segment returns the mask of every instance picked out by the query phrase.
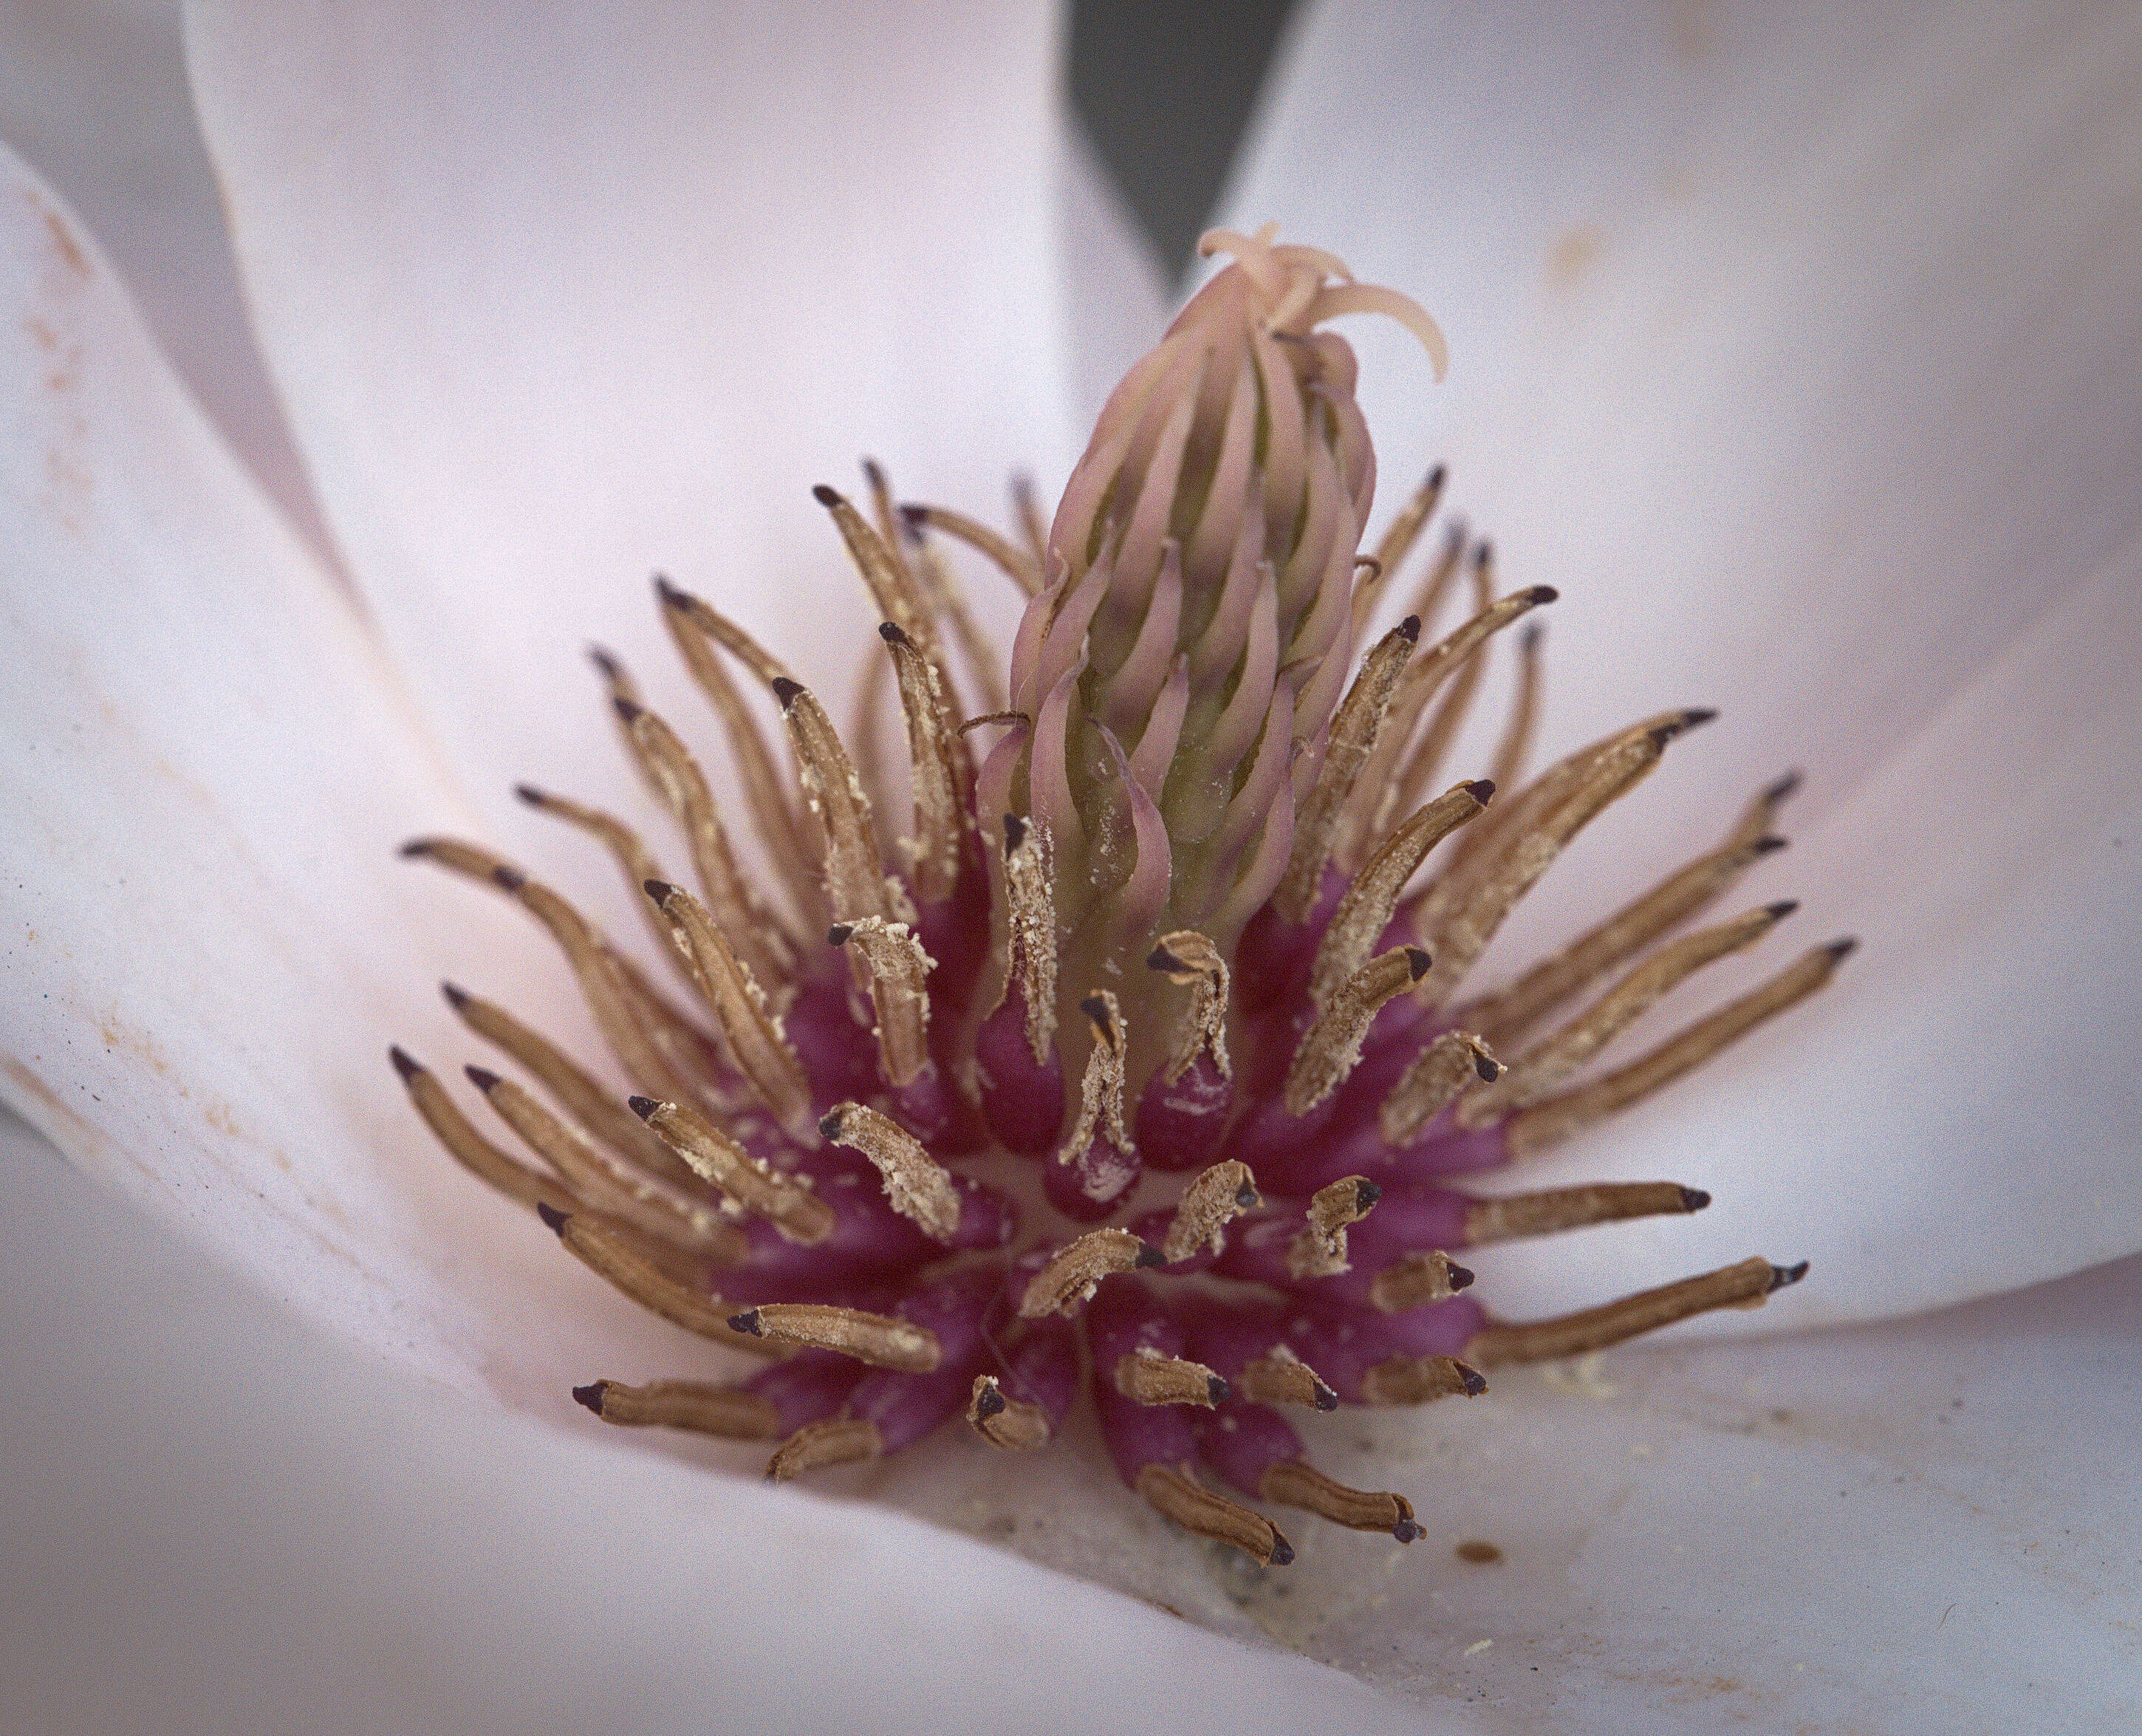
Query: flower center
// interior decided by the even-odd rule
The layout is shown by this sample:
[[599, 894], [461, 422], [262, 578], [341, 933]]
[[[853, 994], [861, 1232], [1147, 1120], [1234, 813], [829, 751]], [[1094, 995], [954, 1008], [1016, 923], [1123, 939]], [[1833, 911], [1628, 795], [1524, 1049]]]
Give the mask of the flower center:
[[[1289, 1414], [1483, 1392], [1481, 1365], [1578, 1354], [1715, 1307], [1755, 1305], [1806, 1271], [1756, 1259], [1552, 1321], [1491, 1319], [1454, 1250], [1618, 1219], [1700, 1210], [1709, 1194], [1666, 1181], [1473, 1195], [1456, 1178], [1517, 1163], [1663, 1086], [1826, 982], [1850, 943], [1827, 945], [1632, 1061], [1588, 1072], [1606, 1046], [1687, 976], [1764, 937], [1794, 907], [1774, 903], [1690, 927], [1764, 853], [1791, 779], [1767, 786], [1711, 848], [1511, 982], [1468, 997], [1468, 977], [1504, 919], [1582, 828], [1648, 776], [1701, 710], [1649, 716], [1525, 778], [1543, 675], [1537, 626], [1527, 623], [1491, 774], [1435, 792], [1503, 630], [1555, 598], [1545, 586], [1498, 593], [1492, 552], [1455, 526], [1417, 563], [1444, 480], [1435, 470], [1362, 556], [1375, 472], [1348, 347], [1321, 322], [1363, 310], [1401, 318], [1441, 364], [1441, 336], [1414, 304], [1266, 235], [1207, 238], [1233, 256], [1113, 395], [1046, 532], [1025, 497], [1013, 537], [946, 507], [899, 504], [875, 465], [866, 503], [817, 491], [881, 615], [882, 661], [906, 732], [910, 827], [897, 838], [871, 732], [881, 687], [845, 736], [812, 690], [708, 602], [658, 579], [662, 616], [725, 733], [741, 798], [729, 806], [616, 659], [595, 654], [627, 754], [676, 821], [696, 890], [610, 813], [528, 785], [521, 799], [596, 838], [618, 863], [676, 983], [664, 983], [555, 892], [477, 844], [429, 838], [406, 848], [521, 903], [561, 948], [629, 1093], [501, 1007], [450, 984], [449, 1003], [536, 1087], [477, 1066], [466, 1074], [527, 1155], [486, 1140], [429, 1068], [392, 1051], [419, 1113], [457, 1160], [537, 1215], [591, 1271], [692, 1333], [768, 1359], [745, 1381], [585, 1384], [573, 1396], [607, 1422], [777, 1442], [770, 1476], [897, 1452], [956, 1415], [1004, 1451], [1034, 1451], [1055, 1437], [1083, 1384], [1123, 1480], [1182, 1526], [1281, 1565], [1291, 1546], [1250, 1499], [1412, 1540], [1420, 1533], [1402, 1496], [1348, 1489], [1317, 1471]], [[946, 540], [999, 567], [1029, 599], [1006, 672], [967, 608]], [[1399, 624], [1353, 655], [1404, 575], [1417, 568]], [[770, 695], [787, 744], [778, 753], [745, 684]], [[741, 818], [767, 868], [748, 873], [729, 829]]]

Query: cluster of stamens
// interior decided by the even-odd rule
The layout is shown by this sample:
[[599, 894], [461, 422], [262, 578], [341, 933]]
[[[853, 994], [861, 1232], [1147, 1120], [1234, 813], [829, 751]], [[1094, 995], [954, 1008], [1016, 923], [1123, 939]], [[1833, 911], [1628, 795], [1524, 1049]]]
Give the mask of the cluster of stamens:
[[[1452, 1178], [1517, 1164], [1664, 1086], [1826, 982], [1851, 943], [1824, 946], [1634, 1060], [1587, 1076], [1592, 1057], [1685, 977], [1766, 935], [1789, 903], [1688, 927], [1766, 853], [1790, 777], [1760, 791], [1718, 843], [1505, 985], [1468, 1001], [1459, 991], [1500, 923], [1583, 825], [1645, 779], [1700, 710], [1650, 716], [1521, 781], [1540, 705], [1539, 630], [1521, 633], [1513, 700], [1487, 777], [1429, 794], [1473, 704], [1493, 636], [1554, 597], [1542, 586], [1498, 595], [1491, 551], [1454, 526], [1424, 561], [1400, 623], [1352, 657], [1436, 512], [1444, 477], [1433, 472], [1366, 558], [1356, 553], [1375, 481], [1346, 345], [1316, 328], [1338, 313], [1392, 312], [1441, 352], [1426, 316], [1314, 250], [1271, 245], [1269, 236], [1207, 238], [1235, 255], [1113, 397], [1049, 530], [1023, 491], [1013, 537], [942, 507], [899, 505], [874, 465], [866, 506], [817, 490], [881, 614], [882, 649], [845, 739], [812, 690], [707, 601], [657, 579], [662, 617], [724, 730], [763, 873], [748, 873], [700, 764], [613, 656], [595, 653], [628, 754], [682, 833], [696, 892], [610, 813], [524, 785], [520, 796], [607, 848], [679, 981], [663, 983], [560, 895], [486, 848], [438, 838], [406, 848], [519, 902], [563, 952], [628, 1093], [501, 1007], [449, 984], [449, 1004], [538, 1087], [472, 1066], [466, 1076], [526, 1150], [509, 1153], [477, 1131], [436, 1074], [397, 1047], [392, 1056], [421, 1115], [457, 1160], [537, 1215], [588, 1270], [687, 1332], [767, 1360], [749, 1379], [585, 1384], [572, 1395], [606, 1422], [776, 1442], [769, 1477], [896, 1453], [955, 1417], [1006, 1452], [1047, 1447], [1084, 1389], [1123, 1481], [1177, 1524], [1279, 1564], [1293, 1551], [1253, 1500], [1412, 1541], [1421, 1531], [1404, 1496], [1347, 1488], [1315, 1468], [1287, 1412], [1478, 1395], [1484, 1367], [1585, 1353], [1714, 1308], [1755, 1305], [1806, 1270], [1755, 1259], [1562, 1318], [1513, 1324], [1488, 1316], [1454, 1253], [1509, 1239], [1705, 1207], [1708, 1194], [1671, 1181], [1473, 1195]], [[948, 539], [997, 566], [1029, 599], [1006, 679], [944, 555]], [[908, 834], [881, 830], [900, 778], [878, 736], [889, 680], [906, 729]], [[1421, 629], [1468, 587], [1458, 626], [1424, 646]], [[772, 696], [786, 750], [763, 732], [749, 685]]]

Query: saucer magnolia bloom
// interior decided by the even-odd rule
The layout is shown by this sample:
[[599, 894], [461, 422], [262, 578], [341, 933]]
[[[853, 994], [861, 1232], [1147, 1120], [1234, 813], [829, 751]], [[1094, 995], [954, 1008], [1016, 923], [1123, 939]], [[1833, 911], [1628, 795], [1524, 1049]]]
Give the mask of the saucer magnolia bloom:
[[[1075, 644], [1012, 643], [1007, 710], [974, 778], [1048, 828], [1067, 1091], [1083, 1142], [1057, 1210], [1100, 1199], [1117, 1094], [1174, 1064], [1142, 1049], [1297, 866], [1191, 770], [1235, 734], [1289, 744], [1271, 790], [1309, 814], [1351, 617], [1320, 622], [1322, 564], [1275, 566], [1256, 729], [1197, 665], [1144, 643], [1153, 598], [1191, 599], [1226, 556], [1073, 464], [1104, 388], [1156, 334], [1060, 133], [1050, 19], [1029, 12], [693, 15], [673, 30], [570, 10], [498, 41], [481, 15], [206, 7], [189, 17], [188, 71], [268, 367], [357, 600], [321, 570], [233, 459], [137, 318], [109, 258], [33, 170], [0, 168], [0, 543], [15, 654], [4, 799], [7, 1016], [0, 1091], [72, 1156], [437, 1404], [437, 1437], [533, 1485], [592, 1450], [534, 1437], [521, 1412], [589, 1431], [565, 1388], [593, 1375], [728, 1378], [447, 1163], [380, 1057], [465, 1052], [456, 1011], [428, 992], [439, 970], [592, 1062], [605, 1051], [523, 924], [392, 859], [412, 833], [485, 838], [624, 934], [642, 917], [516, 783], [626, 814], [644, 838], [664, 817], [614, 766], [585, 658], [597, 637], [646, 685], [633, 715], [691, 715], [644, 586], [652, 570], [832, 695], [896, 608], [868, 612], [809, 487], [870, 452], [917, 496], [985, 513], [1008, 470], [1069, 482], [1044, 583], [1093, 581], [1083, 685]], [[1365, 279], [1419, 295], [1450, 339], [1449, 385], [1404, 334], [1350, 320], [1387, 476], [1446, 456], [1506, 584], [1559, 591], [1537, 729], [1547, 759], [1661, 706], [1722, 709], [1653, 780], [1590, 828], [1481, 961], [1479, 988], [1659, 878], [1787, 764], [1789, 883], [1824, 932], [1866, 945], [1814, 1002], [1531, 1165], [1525, 1189], [1666, 1175], [1717, 1203], [1475, 1262], [1498, 1312], [1520, 1318], [1763, 1249], [1814, 1262], [1813, 1280], [1755, 1319], [1859, 1323], [1993, 1295], [2142, 1247], [2131, 1033], [2138, 1006], [2128, 854], [2142, 824], [2131, 21], [1710, 15], [1602, 21], [1581, 48], [1565, 28], [1409, 7], [1312, 9], [1289, 45], [1223, 215], [1330, 243]], [[1209, 1625], [1293, 1645], [1426, 1701], [1500, 1699], [1528, 1720], [2057, 1726], [2116, 1715], [2133, 1660], [2094, 1458], [2133, 1379], [2072, 1313], [2026, 1299], [1810, 1343], [1681, 1349], [1311, 1432], [1326, 1471], [1395, 1491], [1428, 1542], [1296, 1529], [1291, 1590], [1128, 1501], [1097, 1440], [1044, 1457], [941, 1438], [869, 1475], [881, 1502], [1009, 1544]], [[1401, 1720], [1276, 1654], [1256, 1655], [883, 1509], [651, 1466], [604, 1430], [560, 1517], [590, 1546], [481, 1555], [516, 1491], [471, 1492], [467, 1546], [589, 1626], [696, 1602], [675, 1649], [725, 1717], [792, 1720], [800, 1680], [881, 1694], [884, 1721], [1114, 1724], [1179, 1704]], [[881, 1108], [960, 1112], [899, 1097], [927, 1075], [886, 1016], [902, 911], [842, 937], [877, 1000]], [[1360, 535], [1366, 458], [1334, 349], [1325, 486], [1286, 527]], [[261, 1397], [279, 1365], [225, 1337], [192, 1347], [244, 1374], [227, 1413], [304, 1451], [333, 1451]], [[1151, 972], [1088, 1012], [1127, 905], [1165, 932]], [[1903, 1419], [1955, 1398], [1991, 1409], [1969, 1472]], [[680, 1574], [634, 1502], [719, 1516]], [[1176, 847], [1164, 883], [1126, 853], [1109, 902], [1073, 908], [1127, 834]], [[401, 1468], [351, 1472], [390, 1510], [461, 1523]], [[889, 1165], [913, 1212], [957, 1234], [942, 1172]], [[2002, 1472], [2041, 1457], [2070, 1515], [2014, 1494]], [[172, 1399], [177, 1449], [198, 1455], [204, 1511], [218, 1447]], [[788, 1138], [819, 1110], [761, 1093]]]

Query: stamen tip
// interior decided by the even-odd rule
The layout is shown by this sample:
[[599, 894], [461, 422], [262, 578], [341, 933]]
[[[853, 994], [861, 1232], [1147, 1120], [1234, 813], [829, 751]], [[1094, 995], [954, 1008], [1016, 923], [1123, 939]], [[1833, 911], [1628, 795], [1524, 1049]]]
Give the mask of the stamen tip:
[[536, 1208], [539, 1218], [553, 1233], [562, 1238], [570, 1219], [569, 1214], [555, 1209], [545, 1202], [538, 1200]]
[[471, 1064], [464, 1068], [465, 1075], [471, 1084], [487, 1096], [501, 1081], [500, 1076], [492, 1071]]
[[1831, 942], [1823, 949], [1834, 961], [1841, 961], [1856, 950], [1860, 943], [1856, 937], [1846, 937]]
[[1133, 1261], [1135, 1269], [1152, 1269], [1165, 1266], [1167, 1261], [1161, 1249], [1149, 1243], [1142, 1243], [1138, 1252]]
[[1254, 1185], [1246, 1181], [1236, 1190], [1234, 1196], [1236, 1205], [1243, 1210], [1255, 1209], [1261, 1204], [1261, 1198]]
[[1464, 1395], [1469, 1398], [1482, 1396], [1488, 1389], [1488, 1383], [1484, 1377], [1478, 1370], [1462, 1363], [1457, 1363], [1454, 1366], [1462, 1382]]
[[1810, 1262], [1803, 1260], [1790, 1267], [1772, 1266], [1772, 1279], [1769, 1288], [1771, 1292], [1795, 1284], [1804, 1279], [1810, 1269]]
[[1424, 949], [1418, 947], [1407, 947], [1406, 955], [1411, 980], [1418, 982], [1427, 973], [1432, 964], [1430, 955]]
[[1396, 631], [1408, 643], [1417, 644], [1421, 624], [1418, 615], [1409, 615], [1399, 623]]
[[821, 505], [829, 508], [837, 507], [843, 503], [843, 500], [838, 491], [828, 485], [820, 484], [815, 486], [812, 490], [813, 498]]
[[896, 622], [886, 621], [881, 623], [878, 631], [880, 637], [889, 645], [912, 645], [909, 636]]
[[1008, 855], [1016, 851], [1023, 843], [1026, 834], [1027, 823], [1019, 816], [1008, 813], [1002, 817], [1005, 852]]
[[1755, 854], [1761, 857], [1788, 847], [1789, 839], [1775, 835], [1767, 835], [1758, 839], [1752, 847]]
[[1295, 1552], [1287, 1539], [1276, 1526], [1272, 1528], [1274, 1540], [1268, 1565], [1282, 1566], [1291, 1565], [1296, 1559]]
[[442, 995], [451, 1006], [458, 1011], [464, 1008], [471, 998], [469, 993], [448, 980], [441, 983]]
[[1500, 1077], [1503, 1070], [1500, 1063], [1495, 1058], [1482, 1051], [1475, 1050], [1473, 1053], [1473, 1063], [1476, 1076], [1484, 1083], [1493, 1083]]
[[1475, 1281], [1476, 1274], [1469, 1269], [1450, 1262], [1448, 1266], [1448, 1279], [1449, 1287], [1454, 1293], [1470, 1287]]
[[1313, 1377], [1313, 1404], [1315, 1410], [1326, 1413], [1335, 1412], [1340, 1403], [1337, 1392], [1320, 1377]]
[[431, 854], [433, 842], [427, 838], [417, 838], [406, 842], [399, 847], [397, 853], [403, 858], [419, 858]]
[[422, 1064], [399, 1046], [390, 1046], [389, 1054], [391, 1061], [397, 1074], [405, 1083], [417, 1074], [425, 1071]]
[[1481, 805], [1485, 806], [1493, 797], [1497, 786], [1493, 780], [1483, 779], [1468, 781], [1463, 786], [1468, 794]]
[[1379, 1185], [1370, 1180], [1364, 1179], [1357, 1180], [1355, 1187], [1355, 1209], [1365, 1214], [1372, 1209], [1380, 1200], [1382, 1190]]
[[1796, 792], [1803, 779], [1803, 774], [1796, 769], [1782, 774], [1763, 791], [1763, 799], [1766, 803], [1774, 804], [1782, 802]]
[[827, 932], [827, 944], [837, 947], [844, 947], [854, 934], [854, 925], [847, 923], [837, 923], [831, 926]]
[[1765, 913], [1774, 921], [1780, 921], [1794, 913], [1799, 907], [1798, 900], [1786, 900], [1774, 903], [1765, 907]]
[[1715, 708], [1700, 708], [1689, 709], [1682, 713], [1681, 726], [1683, 730], [1692, 730], [1715, 720], [1720, 714]]
[[643, 882], [643, 891], [659, 905], [664, 904], [677, 889], [673, 883], [651, 878]]
[[1215, 1374], [1208, 1377], [1207, 1386], [1208, 1401], [1214, 1407], [1226, 1402], [1231, 1395], [1231, 1389], [1228, 1382], [1221, 1376]]
[[992, 1377], [974, 1396], [974, 1411], [978, 1420], [985, 1420], [1002, 1413], [1007, 1409], [1008, 1404], [996, 1381]]
[[596, 645], [590, 645], [587, 649], [587, 654], [590, 660], [606, 680], [614, 682], [621, 678], [623, 672], [622, 665], [617, 658], [605, 648]]
[[607, 1381], [598, 1381], [591, 1383], [575, 1387], [571, 1389], [571, 1395], [575, 1402], [600, 1417], [602, 1413], [604, 1396], [608, 1384]]
[[1545, 622], [1538, 621], [1528, 622], [1521, 633], [1519, 641], [1520, 654], [1528, 657], [1535, 654], [1543, 638], [1545, 629]]
[[777, 700], [785, 711], [792, 707], [797, 697], [805, 690], [802, 685], [786, 676], [774, 678], [771, 685]]
[[843, 1111], [837, 1108], [821, 1118], [817, 1125], [821, 1136], [830, 1141], [838, 1141], [844, 1123]]
[[733, 1330], [753, 1337], [763, 1337], [763, 1332], [759, 1311], [754, 1308], [728, 1318], [726, 1323]]
[[1473, 556], [1473, 565], [1478, 569], [1485, 569], [1491, 564], [1493, 558], [1493, 543], [1491, 540], [1483, 539], [1476, 547]]
[[1541, 585], [1530, 587], [1527, 594], [1529, 601], [1535, 606], [1543, 606], [1558, 601], [1559, 592], [1555, 586]]
[[672, 582], [666, 575], [658, 571], [654, 576], [654, 581], [661, 603], [674, 608], [682, 607], [691, 601], [689, 595]]
[[1412, 1519], [1401, 1519], [1392, 1529], [1392, 1536], [1402, 1545], [1409, 1545], [1425, 1535], [1424, 1529]]
[[530, 806], [540, 807], [545, 804], [547, 799], [544, 792], [532, 784], [523, 783], [515, 785], [514, 793], [517, 799]]
[[1703, 1189], [1685, 1187], [1680, 1190], [1684, 1211], [1691, 1214], [1702, 1210], [1712, 1202], [1712, 1194]]
[[627, 1097], [628, 1107], [644, 1122], [662, 1105], [659, 1100], [639, 1095], [633, 1095]]
[[506, 891], [517, 893], [526, 886], [528, 880], [526, 874], [517, 868], [501, 864], [491, 872], [494, 883]]
[[631, 699], [622, 695], [613, 696], [612, 704], [615, 714], [623, 723], [629, 726], [634, 723], [643, 714], [644, 708]]

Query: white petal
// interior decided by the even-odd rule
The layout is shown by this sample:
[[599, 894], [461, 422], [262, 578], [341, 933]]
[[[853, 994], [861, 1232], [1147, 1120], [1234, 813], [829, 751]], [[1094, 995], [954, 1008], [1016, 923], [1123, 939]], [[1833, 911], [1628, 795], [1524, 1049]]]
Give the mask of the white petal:
[[187, 92], [177, 4], [139, 0], [46, 0], [0, 12], [0, 134], [75, 208], [102, 244], [138, 303], [145, 321], [208, 415], [317, 551], [328, 540], [248, 328], [220, 201]]
[[1793, 763], [1809, 779], [1784, 828], [1802, 838], [1750, 894], [1804, 898], [1801, 943], [1857, 932], [1867, 945], [1822, 1001], [1555, 1165], [1554, 1174], [1675, 1175], [1721, 1199], [1695, 1226], [1617, 1232], [1492, 1264], [1542, 1309], [1758, 1248], [1815, 1260], [1818, 1282], [1753, 1320], [1767, 1326], [1921, 1308], [2047, 1276], [2142, 1245], [2142, 1189], [2129, 1161], [2142, 1120], [2117, 1044], [2138, 1007], [2129, 849], [2142, 734], [2130, 666], [2142, 636], [2132, 604], [2142, 443], [2142, 230], [2133, 205], [2142, 150], [2142, 18], [2119, 8], [1821, 8], [1602, 15], [1574, 34], [1560, 16], [1331, 4], [1306, 18], [1228, 205], [1231, 215], [1338, 248], [1359, 273], [1416, 293], [1444, 324], [1456, 360], [1449, 388], [1434, 393], [1403, 339], [1363, 328], [1365, 397], [1389, 471], [1447, 452], [1459, 505], [1497, 540], [1505, 581], [1562, 586], [1550, 632], [1549, 748], [1671, 703], [1719, 703], [1726, 714], [1582, 845], [1508, 927], [1483, 983], [1705, 843], [1748, 791]]
[[14, 1567], [0, 1584], [0, 1722], [10, 1729], [225, 1732], [289, 1728], [294, 1706], [311, 1730], [777, 1732], [866, 1727], [883, 1733], [1207, 1728], [1455, 1731], [1461, 1720], [1414, 1711], [1310, 1662], [1200, 1631], [1169, 1615], [883, 1509], [759, 1487], [521, 1418], [484, 1412], [360, 1363], [90, 1191], [16, 1124], [0, 1122], [0, 1272], [10, 1330], [1, 1337], [1, 1513]]
[[[918, 11], [902, 6], [518, 11], [509, 24], [489, 8], [202, 6], [190, 17], [189, 63], [262, 340], [329, 517], [402, 665], [491, 803], [513, 774], [580, 789], [610, 787], [616, 764], [581, 648], [600, 637], [678, 694], [647, 583], [658, 566], [733, 611], [810, 680], [845, 687], [873, 621], [811, 486], [855, 487], [857, 457], [874, 453], [907, 497], [949, 499], [1001, 516], [1009, 472], [1024, 465], [1052, 487], [1075, 452], [1057, 221], [1056, 22], [1047, 7], [973, 4]], [[1001, 580], [976, 574], [1004, 623], [1015, 599]]]
[[393, 857], [412, 833], [471, 823], [365, 630], [211, 431], [144, 333], [111, 266], [68, 211], [15, 160], [0, 158], [0, 599], [12, 672], [0, 689], [0, 883], [7, 888], [9, 932], [0, 960], [0, 1093], [84, 1166], [165, 1217], [176, 1219], [274, 1296], [370, 1349], [461, 1387], [554, 1393], [560, 1344], [627, 1351], [664, 1341], [629, 1306], [593, 1290], [540, 1229], [452, 1170], [408, 1110], [384, 1053], [397, 1040], [447, 1072], [473, 1049], [432, 992], [431, 971], [449, 970], [584, 1041], [569, 992], [512, 914]]

